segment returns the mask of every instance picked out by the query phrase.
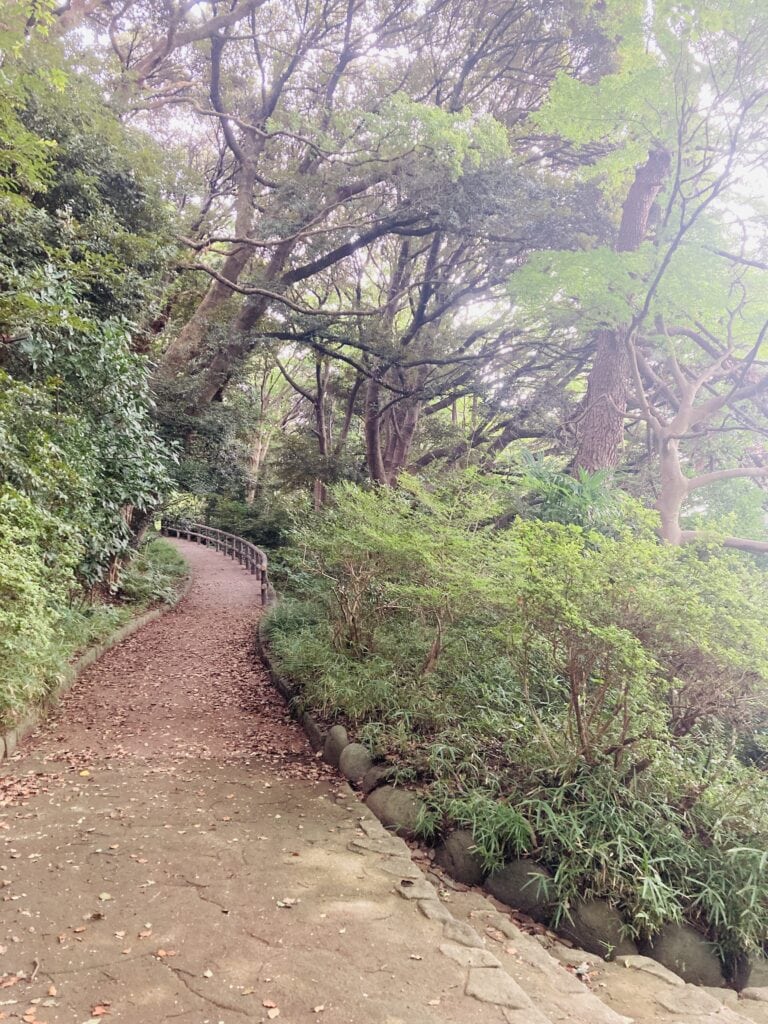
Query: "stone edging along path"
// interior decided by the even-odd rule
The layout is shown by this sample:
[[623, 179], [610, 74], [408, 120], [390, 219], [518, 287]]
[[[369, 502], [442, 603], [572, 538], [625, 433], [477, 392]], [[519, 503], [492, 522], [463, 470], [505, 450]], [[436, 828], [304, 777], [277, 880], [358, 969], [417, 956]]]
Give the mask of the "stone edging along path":
[[[558, 930], [577, 948], [600, 957], [621, 960], [652, 960], [690, 984], [726, 990], [727, 984], [712, 945], [689, 925], [668, 925], [655, 940], [656, 945], [646, 944], [641, 948], [622, 936], [622, 921], [619, 913], [603, 899], [577, 902], [571, 909], [571, 921]], [[281, 675], [270, 655], [262, 617], [257, 628], [257, 650], [274, 684], [305, 731], [312, 748], [351, 783], [359, 785], [368, 808], [388, 830], [405, 839], [415, 839], [421, 800], [410, 790], [387, 785], [388, 767], [374, 764], [367, 750], [362, 744], [351, 742], [343, 725], [334, 725], [326, 732], [309, 712], [297, 709], [302, 687]], [[510, 862], [488, 877], [472, 847], [472, 837], [470, 831], [459, 829], [448, 835], [435, 852], [435, 862], [454, 880], [469, 886], [483, 886], [492, 897], [545, 925], [549, 917], [546, 901], [531, 880], [532, 875], [550, 876], [546, 870], [525, 859]], [[768, 964], [760, 963], [754, 967], [752, 979], [748, 968], [733, 984], [737, 989], [756, 988], [768, 996], [768, 977]]]
[[[484, 1003], [502, 1008], [507, 1024], [552, 1024], [553, 1019], [586, 1024], [632, 1024], [631, 1019], [611, 1009], [547, 953], [533, 938], [526, 936], [503, 915], [490, 910], [497, 933], [515, 944], [513, 951], [516, 963], [524, 963], [537, 974], [537, 982], [529, 993], [507, 969], [507, 965], [486, 947], [486, 940], [471, 924], [454, 915], [441, 899], [434, 885], [411, 860], [411, 852], [403, 839], [412, 838], [419, 801], [406, 790], [385, 789], [401, 798], [398, 814], [390, 815], [369, 798], [382, 788], [368, 789], [366, 803], [374, 818], [359, 820], [366, 838], [352, 840], [348, 846], [354, 853], [375, 852], [391, 858], [395, 892], [407, 901], [413, 901], [424, 916], [442, 926], [442, 941], [438, 947], [441, 954], [465, 969], [465, 993]], [[356, 798], [349, 782], [360, 782], [364, 773], [377, 771], [362, 744], [350, 743], [343, 727], [334, 725], [326, 734], [311, 714], [304, 712], [297, 715], [313, 750], [348, 779], [344, 790], [350, 799]], [[262, 617], [257, 626], [257, 649], [274, 685], [295, 715], [300, 688], [280, 674], [269, 654]]]
[[40, 705], [31, 709], [13, 726], [0, 733], [0, 761], [12, 756], [21, 740], [36, 728], [54, 705], [77, 681], [84, 671], [104, 654], [148, 624], [156, 620], [178, 605], [188, 593], [192, 585], [191, 573], [178, 590], [172, 602], [153, 608], [138, 615], [112, 633], [104, 640], [90, 647], [74, 661], [67, 664], [62, 674], [61, 680]]

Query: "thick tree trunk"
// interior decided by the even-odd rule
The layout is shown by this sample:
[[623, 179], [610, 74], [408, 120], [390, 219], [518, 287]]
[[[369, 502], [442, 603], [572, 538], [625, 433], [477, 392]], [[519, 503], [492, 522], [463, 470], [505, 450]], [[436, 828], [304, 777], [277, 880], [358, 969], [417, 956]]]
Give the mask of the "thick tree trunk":
[[373, 482], [386, 486], [389, 482], [384, 462], [382, 450], [380, 400], [380, 384], [374, 377], [367, 382], [364, 416], [364, 428], [366, 451], [366, 459], [370, 477]]
[[390, 427], [390, 435], [384, 459], [385, 471], [389, 485], [396, 484], [398, 476], [407, 464], [414, 437], [420, 417], [422, 403], [415, 400], [407, 403], [399, 415], [393, 415]]
[[[573, 465], [575, 470], [582, 468], [592, 472], [602, 469], [612, 469], [618, 465], [622, 446], [627, 403], [629, 366], [625, 345], [625, 333], [617, 330], [605, 330], [598, 333], [594, 362], [588, 381], [587, 392], [578, 417], [576, 426], [577, 450]], [[615, 248], [617, 252], [631, 251], [639, 247], [646, 235], [653, 205], [662, 188], [670, 167], [670, 155], [664, 150], [651, 151], [646, 163], [638, 168], [622, 209], [622, 217]]]
[[248, 480], [246, 485], [245, 496], [246, 504], [250, 505], [254, 503], [259, 486], [259, 481], [262, 467], [270, 449], [271, 438], [259, 431], [251, 441], [247, 460]]
[[616, 468], [620, 459], [627, 401], [629, 366], [623, 335], [619, 331], [599, 331], [593, 365], [589, 376], [587, 394], [577, 427], [578, 447], [575, 466], [591, 472], [606, 468]]
[[[165, 351], [158, 372], [161, 377], [171, 379], [176, 376], [189, 374], [204, 352], [207, 333], [212, 320], [221, 308], [234, 294], [231, 288], [217, 280], [212, 279], [204, 296], [190, 318]], [[241, 238], [250, 235], [253, 219], [253, 198], [255, 153], [249, 161], [249, 165], [240, 169], [237, 179], [238, 197], [235, 224], [235, 236]], [[233, 245], [218, 271], [222, 278], [237, 284], [253, 254], [253, 249], [247, 244]]]

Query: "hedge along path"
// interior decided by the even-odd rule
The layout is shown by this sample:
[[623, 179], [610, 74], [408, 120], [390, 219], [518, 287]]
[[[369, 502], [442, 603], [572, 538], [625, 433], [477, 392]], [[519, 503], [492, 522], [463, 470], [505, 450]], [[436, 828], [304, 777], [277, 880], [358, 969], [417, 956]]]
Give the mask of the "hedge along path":
[[[260, 608], [258, 580], [208, 547], [177, 541], [192, 570], [192, 588], [178, 607], [121, 643], [86, 671], [49, 721], [29, 737], [4, 767], [10, 772], [0, 787], [0, 1020], [22, 1020], [29, 1024], [79, 1024], [102, 1019], [140, 1024], [169, 1021], [210, 1024], [276, 1020], [379, 1024], [547, 1024], [548, 1019], [505, 971], [493, 965], [478, 933], [452, 919], [399, 840], [386, 834], [344, 784], [319, 763], [252, 654]], [[585, 1021], [590, 1018], [569, 1014], [564, 1020]]]

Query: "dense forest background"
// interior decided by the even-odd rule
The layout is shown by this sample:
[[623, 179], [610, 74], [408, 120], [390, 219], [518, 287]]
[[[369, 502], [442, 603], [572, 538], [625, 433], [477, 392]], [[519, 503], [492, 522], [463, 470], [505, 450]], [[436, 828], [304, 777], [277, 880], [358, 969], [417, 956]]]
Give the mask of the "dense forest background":
[[488, 865], [525, 852], [553, 870], [552, 901], [561, 916], [577, 896], [607, 896], [638, 938], [685, 918], [715, 941], [729, 970], [762, 951], [768, 926], [768, 692], [766, 483], [768, 479], [768, 206], [768, 13], [752, 0], [514, 0], [227, 0], [9, 0], [0, 13], [0, 705], [8, 721], [51, 689], [65, 655], [90, 635], [83, 623], [138, 584], [131, 556], [161, 511], [209, 522], [270, 548], [284, 600], [269, 619], [271, 641], [285, 668], [304, 684], [308, 705], [357, 726], [371, 750], [425, 790], [424, 833], [468, 824]]

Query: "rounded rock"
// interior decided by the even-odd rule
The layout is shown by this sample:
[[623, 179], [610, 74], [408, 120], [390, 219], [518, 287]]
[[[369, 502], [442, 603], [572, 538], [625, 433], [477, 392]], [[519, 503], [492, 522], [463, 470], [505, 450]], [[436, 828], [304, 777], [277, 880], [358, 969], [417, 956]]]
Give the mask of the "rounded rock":
[[596, 899], [575, 902], [570, 909], [570, 920], [564, 919], [558, 930], [572, 941], [580, 948], [609, 960], [621, 955], [635, 955], [639, 952], [635, 943], [623, 937], [622, 930], [623, 921], [617, 910], [604, 900]]
[[316, 721], [308, 712], [304, 712], [301, 717], [300, 722], [308, 738], [310, 745], [315, 753], [324, 749], [325, 740], [325, 736]]
[[482, 859], [474, 848], [474, 837], [469, 830], [460, 829], [449, 834], [438, 846], [435, 851], [435, 862], [447, 872], [453, 879], [467, 885], [482, 885], [487, 873], [483, 865]]
[[372, 767], [372, 759], [366, 747], [359, 743], [349, 743], [341, 752], [339, 760], [339, 767], [343, 775], [351, 782], [359, 782]]
[[364, 776], [362, 780], [361, 788], [364, 794], [367, 795], [377, 788], [385, 784], [392, 774], [393, 770], [392, 766], [384, 764], [374, 765]]
[[546, 883], [552, 876], [548, 870], [529, 859], [522, 858], [511, 861], [492, 873], [485, 882], [485, 887], [494, 897], [539, 922], [546, 923], [551, 915], [551, 907], [547, 895]]
[[367, 798], [367, 805], [370, 809], [387, 829], [404, 838], [415, 839], [416, 831], [416, 824], [423, 805], [422, 801], [414, 794], [406, 790], [386, 785], [374, 790]]
[[323, 760], [334, 767], [338, 768], [341, 754], [344, 749], [349, 743], [348, 735], [346, 729], [340, 725], [334, 725], [330, 729], [326, 737], [323, 752]]
[[700, 986], [721, 987], [725, 984], [720, 960], [714, 951], [714, 947], [703, 935], [687, 924], [668, 924], [648, 942], [643, 951], [648, 956], [679, 976], [686, 982]]

